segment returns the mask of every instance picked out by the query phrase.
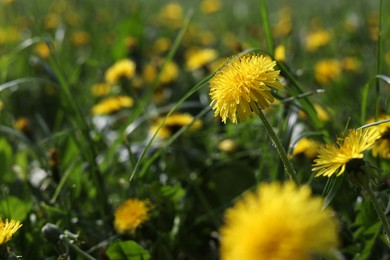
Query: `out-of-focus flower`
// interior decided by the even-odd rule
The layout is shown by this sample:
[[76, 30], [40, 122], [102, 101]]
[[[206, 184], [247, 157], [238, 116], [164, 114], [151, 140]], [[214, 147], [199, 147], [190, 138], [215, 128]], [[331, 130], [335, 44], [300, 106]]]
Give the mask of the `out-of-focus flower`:
[[[326, 108], [326, 110], [324, 107], [317, 103], [316, 103], [313, 105], [315, 110], [317, 114], [318, 119], [323, 122], [329, 121], [330, 117], [329, 112], [328, 113], [329, 109], [330, 108]], [[306, 119], [307, 118], [307, 114], [302, 110], [299, 111], [299, 116], [302, 118]]]
[[314, 160], [312, 171], [316, 173], [316, 177], [323, 176], [331, 177], [333, 175], [340, 176], [346, 169], [347, 163], [355, 159], [363, 159], [363, 152], [373, 146], [376, 140], [380, 138], [380, 133], [373, 127], [369, 128], [361, 129], [351, 129], [346, 137], [340, 138], [338, 139], [336, 144], [328, 144], [318, 150], [318, 158]]
[[303, 155], [307, 158], [311, 159], [315, 158], [318, 154], [318, 151], [321, 145], [320, 144], [318, 141], [305, 137], [303, 137], [296, 143], [293, 149], [292, 156], [298, 156], [302, 154]]
[[42, 42], [41, 42], [37, 44], [34, 50], [34, 51], [39, 57], [43, 59], [47, 59], [49, 57], [50, 53], [50, 49], [46, 43]]
[[26, 117], [19, 117], [14, 123], [14, 128], [22, 132], [27, 132], [31, 131], [31, 125], [30, 120]]
[[71, 26], [75, 26], [79, 25], [81, 21], [81, 17], [77, 12], [73, 11], [67, 11], [64, 16], [65, 22]]
[[85, 31], [76, 31], [71, 34], [71, 40], [72, 44], [77, 45], [75, 46], [80, 46], [85, 45], [90, 41], [90, 37], [88, 33]]
[[292, 12], [290, 7], [283, 7], [278, 11], [278, 15], [279, 19], [277, 23], [273, 29], [273, 36], [277, 38], [279, 38], [287, 36], [292, 30]]
[[237, 116], [241, 121], [245, 122], [247, 116], [252, 116], [253, 112], [258, 114], [260, 109], [267, 109], [275, 100], [271, 93], [272, 88], [282, 90], [283, 86], [279, 81], [279, 70], [274, 70], [276, 62], [265, 56], [256, 54], [245, 54], [243, 55], [230, 58], [225, 64], [214, 76], [210, 81], [210, 96], [212, 100], [211, 105], [215, 111], [215, 116], [220, 116], [225, 124], [228, 117], [233, 123], [237, 123]]
[[134, 76], [136, 67], [136, 65], [132, 60], [128, 59], [123, 59], [118, 61], [110, 67], [107, 70], [105, 74], [105, 81], [110, 84], [114, 84], [120, 82], [122, 78], [130, 79]]
[[328, 84], [335, 80], [340, 76], [342, 69], [342, 64], [339, 60], [333, 59], [325, 59], [316, 63], [314, 68], [315, 74], [315, 78], [319, 84]]
[[187, 69], [191, 70], [195, 70], [204, 66], [216, 59], [218, 55], [217, 51], [214, 49], [208, 48], [204, 48], [206, 49], [192, 49], [188, 50], [185, 54], [186, 60], [186, 65]]
[[2, 245], [6, 243], [11, 240], [13, 236], [18, 230], [22, 225], [19, 221], [14, 220], [8, 221], [8, 219], [5, 220], [5, 224], [1, 218], [0, 219], [0, 245]]
[[160, 37], [162, 38], [159, 38], [154, 42], [153, 47], [154, 51], [159, 54], [162, 53], [166, 52], [171, 48], [172, 44], [172, 43], [171, 39], [164, 37]]
[[316, 196], [312, 196], [310, 187], [306, 185], [299, 187], [292, 181], [283, 184], [277, 183], [261, 184], [255, 192], [248, 192], [229, 209], [224, 214], [225, 223], [220, 230], [221, 239], [220, 254], [221, 260], [252, 259], [276, 259], [280, 260], [303, 259], [311, 259], [313, 254], [327, 254], [338, 245], [338, 236], [337, 232], [338, 224], [331, 209], [322, 209], [323, 199]]
[[285, 50], [285, 46], [283, 45], [279, 45], [275, 48], [274, 55], [275, 60], [283, 62], [286, 60]]
[[104, 96], [110, 93], [112, 89], [112, 88], [109, 84], [105, 83], [97, 83], [92, 86], [91, 91], [93, 96], [98, 97]]
[[221, 2], [218, 0], [202, 0], [200, 4], [200, 8], [202, 12], [202, 13], [209, 14], [214, 13], [220, 10], [222, 5], [221, 6]]
[[309, 52], [313, 52], [326, 45], [330, 42], [331, 38], [331, 33], [328, 31], [321, 29], [319, 29], [308, 33], [305, 39], [305, 44], [306, 48]]
[[378, 41], [379, 33], [379, 14], [375, 12], [369, 14], [367, 19], [368, 21], [369, 29], [369, 33], [370, 39], [374, 41]]
[[[384, 123], [374, 126], [373, 127], [377, 129], [381, 136], [374, 144], [372, 148], [372, 154], [374, 157], [378, 157], [386, 159], [390, 159], [390, 122], [388, 123]], [[376, 119], [372, 118], [368, 120], [368, 123], [372, 123], [376, 121], [386, 120], [390, 119], [390, 115], [381, 115]]]
[[[176, 113], [168, 117], [162, 126], [156, 136], [162, 139], [166, 139], [170, 137], [174, 134], [181, 128], [192, 123], [192, 124], [187, 130], [187, 131], [192, 132], [196, 131], [202, 127], [202, 121], [201, 121], [197, 119], [195, 120], [193, 116], [187, 113], [182, 114], [180, 113]], [[158, 117], [154, 122], [149, 131], [153, 135], [157, 130], [161, 123], [165, 118], [166, 117]]]
[[236, 151], [239, 147], [239, 145], [232, 139], [224, 139], [219, 143], [218, 147], [221, 152], [231, 153]]
[[58, 28], [61, 22], [61, 19], [59, 15], [55, 13], [49, 13], [44, 19], [44, 25], [45, 29], [50, 30], [52, 30]]
[[[145, 81], [145, 82], [149, 83], [153, 82], [156, 78], [158, 74], [158, 72], [163, 64], [163, 60], [159, 58], [152, 60], [152, 62], [144, 66], [142, 76]], [[169, 61], [166, 65], [163, 72], [161, 74], [159, 83], [162, 84], [168, 84], [174, 81], [178, 78], [179, 73], [179, 69], [177, 65], [174, 61]]]
[[113, 97], [110, 97], [103, 100], [97, 104], [92, 107], [92, 114], [97, 115], [102, 115], [111, 114], [120, 110], [124, 108], [128, 108], [132, 107], [134, 102], [132, 98], [127, 96], [117, 96]]
[[348, 72], [355, 73], [359, 72], [361, 69], [361, 64], [359, 60], [355, 57], [349, 56], [350, 57], [345, 57], [342, 61], [342, 66], [344, 70]]
[[183, 20], [183, 11], [182, 7], [179, 3], [173, 2], [171, 2], [164, 6], [161, 10], [159, 16], [161, 24], [162, 23], [168, 27], [174, 29], [180, 28], [182, 24]]
[[135, 198], [131, 198], [123, 202], [115, 211], [114, 216], [115, 216], [114, 223], [114, 227], [117, 233], [125, 233], [134, 234], [137, 228], [147, 221], [150, 217], [150, 212], [152, 208], [151, 203], [147, 200], [140, 200]]

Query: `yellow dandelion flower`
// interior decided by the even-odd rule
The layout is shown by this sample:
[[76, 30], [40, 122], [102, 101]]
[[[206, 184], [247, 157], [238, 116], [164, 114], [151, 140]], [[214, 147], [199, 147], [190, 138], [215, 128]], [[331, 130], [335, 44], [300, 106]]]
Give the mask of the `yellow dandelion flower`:
[[346, 137], [338, 139], [336, 144], [328, 144], [319, 149], [317, 159], [314, 160], [312, 171], [316, 173], [316, 177], [323, 176], [331, 177], [333, 175], [340, 176], [346, 169], [347, 164], [354, 159], [363, 159], [363, 152], [373, 146], [376, 140], [380, 138], [380, 133], [373, 127], [369, 128], [359, 129], [351, 129]]
[[330, 32], [320, 29], [319, 29], [309, 33], [308, 34], [305, 39], [305, 44], [306, 48], [309, 52], [313, 52], [322, 47], [326, 45], [330, 42], [331, 38], [331, 36]]
[[320, 61], [315, 64], [315, 69], [314, 67], [315, 73], [315, 79], [321, 84], [328, 84], [335, 80], [336, 79], [341, 75], [342, 68], [342, 64], [339, 60], [333, 59], [326, 59]]
[[[390, 159], [390, 121], [389, 123], [385, 123], [374, 126], [380, 134], [381, 136], [375, 143], [372, 148], [372, 154], [374, 157], [378, 157], [386, 159]], [[368, 123], [372, 123], [376, 121], [386, 120], [390, 119], [390, 115], [380, 115], [377, 120], [374, 120], [373, 118], [368, 121]]]
[[31, 129], [31, 124], [29, 119], [25, 117], [19, 117], [14, 123], [14, 128], [20, 131], [24, 132], [29, 131], [30, 127]]
[[88, 33], [84, 31], [76, 31], [71, 34], [71, 43], [77, 46], [80, 46], [85, 45], [90, 41], [90, 37]]
[[191, 70], [195, 70], [211, 62], [217, 58], [218, 54], [216, 50], [210, 48], [207, 48], [203, 49], [191, 49], [187, 51], [185, 55], [186, 59], [186, 65], [187, 69]]
[[164, 84], [168, 84], [174, 81], [178, 78], [179, 73], [179, 69], [176, 63], [172, 61], [171, 61], [167, 63], [162, 74], [161, 75], [160, 79], [160, 83]]
[[255, 192], [248, 192], [231, 208], [225, 212], [225, 223], [220, 230], [221, 238], [220, 256], [222, 260], [251, 259], [274, 259], [283, 260], [298, 259], [302, 260], [309, 259], [316, 253], [325, 254], [338, 245], [337, 222], [332, 211], [328, 209], [322, 210], [323, 198], [312, 196], [310, 186], [299, 187], [292, 181], [282, 184], [278, 183], [261, 184]]
[[265, 56], [256, 54], [247, 54], [229, 59], [225, 64], [215, 75], [210, 82], [210, 95], [212, 100], [211, 105], [215, 111], [215, 116], [219, 115], [225, 124], [228, 117], [233, 123], [237, 123], [237, 116], [241, 121], [245, 122], [247, 116], [252, 116], [252, 112], [259, 113], [259, 109], [266, 109], [274, 102], [274, 98], [271, 93], [271, 88], [282, 89], [283, 85], [278, 80], [280, 70], [274, 70], [276, 62]]
[[91, 89], [92, 95], [96, 97], [104, 96], [110, 93], [111, 89], [112, 89], [110, 85], [106, 83], [97, 83], [93, 85]]
[[239, 146], [236, 141], [235, 141], [232, 139], [226, 139], [224, 140], [223, 140], [219, 143], [218, 147], [221, 152], [231, 153], [237, 151], [237, 150], [239, 147]]
[[202, 13], [207, 14], [215, 13], [221, 9], [221, 2], [218, 0], [202, 0], [202, 2], [200, 4], [200, 8], [202, 12]]
[[103, 100], [97, 104], [92, 107], [92, 114], [96, 115], [100, 115], [111, 114], [120, 110], [124, 108], [127, 108], [132, 107], [134, 102], [132, 98], [127, 96], [117, 96], [113, 97], [110, 97]]
[[274, 54], [275, 60], [284, 62], [286, 59], [285, 50], [285, 46], [283, 45], [278, 45], [275, 49]]
[[[177, 113], [169, 116], [164, 123], [157, 134], [157, 138], [158, 137], [162, 139], [166, 139], [168, 138], [174, 134], [181, 128], [192, 123], [192, 124], [187, 130], [191, 132], [193, 132], [201, 128], [202, 126], [202, 121], [201, 121], [197, 119], [194, 121], [194, 117], [191, 115], [187, 113], [181, 114], [182, 113]], [[151, 126], [150, 131], [151, 134], [154, 134], [165, 117], [160, 117], [155, 120], [155, 121], [153, 125]]]
[[290, 7], [282, 7], [278, 12], [279, 19], [277, 23], [273, 29], [273, 33], [274, 37], [279, 38], [287, 36], [292, 30], [292, 12]]
[[318, 149], [320, 148], [320, 144], [318, 141], [305, 137], [303, 137], [297, 142], [293, 150], [293, 151], [292, 155], [295, 156], [302, 154], [307, 158], [311, 159], [315, 158], [318, 154]]
[[[329, 121], [330, 117], [330, 116], [329, 112], [333, 112], [332, 111], [331, 109], [327, 107], [325, 108], [322, 106], [316, 103], [313, 105], [315, 110], [317, 114], [318, 119], [323, 122]], [[307, 119], [307, 115], [305, 111], [301, 110], [299, 112], [299, 116], [305, 119]]]
[[165, 37], [161, 37], [156, 40], [153, 45], [153, 49], [158, 53], [163, 53], [169, 50], [172, 45], [172, 43], [171, 39]]
[[22, 225], [19, 221], [14, 220], [8, 221], [8, 219], [5, 220], [5, 224], [1, 218], [0, 219], [0, 245], [2, 245], [9, 241], [12, 237]]
[[136, 65], [132, 60], [128, 59], [123, 59], [118, 61], [113, 65], [109, 68], [107, 70], [105, 74], [105, 81], [108, 83], [112, 84], [120, 82], [121, 79], [124, 78], [130, 79], [134, 76], [135, 72]]
[[138, 227], [140, 226], [150, 218], [150, 211], [152, 207], [149, 201], [136, 199], [129, 199], [125, 201], [115, 210], [114, 217], [114, 227], [117, 233], [128, 233], [133, 234]]
[[342, 61], [342, 66], [345, 71], [354, 73], [359, 72], [361, 68], [361, 64], [360, 62], [357, 58], [353, 57], [345, 57]]
[[50, 50], [47, 44], [43, 42], [41, 42], [37, 44], [34, 51], [37, 55], [43, 59], [47, 59], [48, 58], [50, 54]]
[[174, 29], [179, 28], [182, 24], [183, 18], [184, 18], [182, 6], [180, 4], [175, 2], [171, 2], [166, 5], [161, 9], [159, 17], [160, 17], [160, 21], [167, 26]]

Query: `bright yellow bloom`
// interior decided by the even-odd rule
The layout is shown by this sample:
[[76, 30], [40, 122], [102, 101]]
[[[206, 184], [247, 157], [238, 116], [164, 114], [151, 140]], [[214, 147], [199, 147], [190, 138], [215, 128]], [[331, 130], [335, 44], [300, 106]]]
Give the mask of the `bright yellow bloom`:
[[182, 6], [178, 3], [174, 2], [171, 2], [164, 6], [161, 10], [159, 15], [161, 23], [162, 23], [171, 28], [174, 29], [180, 28], [181, 25], [184, 17], [183, 14], [183, 10]]
[[345, 171], [347, 163], [355, 159], [363, 159], [363, 152], [373, 146], [376, 140], [380, 138], [380, 133], [373, 127], [369, 128], [359, 129], [351, 129], [346, 137], [338, 139], [336, 144], [328, 144], [318, 150], [318, 158], [314, 160], [312, 171], [316, 173], [316, 177], [321, 176], [325, 176], [330, 177], [335, 174], [339, 176]]
[[43, 59], [47, 59], [48, 58], [50, 54], [50, 50], [47, 44], [43, 42], [41, 42], [37, 44], [34, 51], [39, 57]]
[[221, 239], [220, 255], [222, 260], [252, 259], [285, 260], [297, 259], [302, 260], [310, 259], [314, 253], [326, 253], [338, 245], [337, 222], [332, 211], [328, 209], [322, 210], [323, 202], [322, 198], [312, 196], [310, 186], [299, 187], [291, 181], [283, 184], [277, 183], [261, 184], [255, 192], [248, 192], [231, 208], [225, 212], [225, 225], [220, 229]]
[[206, 48], [204, 49], [191, 49], [187, 51], [185, 55], [186, 59], [186, 67], [190, 70], [195, 70], [211, 62], [217, 58], [218, 54], [216, 50], [210, 48]]
[[111, 89], [112, 89], [110, 85], [105, 83], [97, 83], [93, 85], [91, 91], [93, 96], [97, 97], [104, 96], [110, 93]]
[[329, 43], [331, 39], [331, 35], [330, 32], [323, 30], [320, 29], [309, 33], [306, 37], [305, 42], [306, 48], [309, 52], [313, 52], [317, 50], [319, 48]]
[[315, 79], [321, 84], [329, 84], [340, 76], [342, 69], [342, 63], [339, 61], [335, 59], [326, 59], [320, 61], [315, 64], [315, 69], [314, 67], [315, 73]]
[[230, 58], [220, 70], [215, 75], [210, 82], [210, 95], [212, 100], [211, 105], [215, 111], [215, 116], [219, 115], [225, 124], [228, 117], [233, 123], [237, 123], [237, 116], [241, 121], [245, 122], [247, 116], [252, 116], [253, 112], [258, 114], [260, 109], [266, 109], [274, 102], [274, 98], [271, 93], [272, 88], [279, 89], [283, 89], [283, 85], [278, 81], [280, 70], [274, 70], [276, 62], [265, 56], [256, 54], [245, 54], [243, 55]]
[[[328, 110], [330, 110], [330, 108], [326, 108], [326, 109], [320, 105], [316, 103], [312, 106], [314, 106], [315, 111], [317, 114], [318, 119], [323, 122], [329, 121], [330, 117]], [[302, 110], [299, 111], [299, 116], [303, 118], [307, 118], [307, 114]]]
[[113, 97], [110, 97], [103, 100], [99, 103], [92, 107], [92, 114], [97, 115], [99, 115], [110, 114], [120, 110], [123, 108], [127, 108], [132, 107], [134, 102], [132, 98], [127, 96], [117, 96]]
[[105, 81], [108, 83], [112, 84], [120, 82], [121, 78], [125, 78], [130, 79], [134, 76], [135, 72], [136, 65], [132, 60], [128, 59], [124, 59], [118, 61], [113, 65], [109, 68], [107, 70], [105, 74]]
[[304, 137], [305, 138], [301, 138], [296, 144], [293, 150], [293, 155], [296, 156], [302, 154], [307, 158], [309, 158], [311, 159], [316, 157], [318, 153], [318, 149], [320, 148], [320, 144], [318, 141]]
[[[381, 136], [375, 143], [372, 148], [372, 155], [375, 157], [380, 157], [386, 159], [390, 159], [390, 122], [386, 123], [384, 123], [374, 126], [380, 134]], [[377, 120], [371, 119], [367, 122], [372, 123], [376, 121], [387, 120], [389, 120], [390, 119], [390, 115], [380, 115]]]
[[[156, 136], [162, 139], [166, 139], [170, 137], [181, 128], [192, 123], [192, 124], [188, 129], [188, 131], [192, 132], [197, 130], [200, 129], [202, 125], [202, 121], [201, 121], [197, 119], [194, 121], [194, 117], [191, 115], [187, 113], [181, 114], [179, 112], [168, 117], [162, 126]], [[149, 130], [151, 134], [154, 134], [165, 117], [160, 117], [155, 120], [155, 121]]]
[[114, 226], [115, 230], [119, 233], [128, 233], [133, 234], [137, 228], [145, 222], [150, 218], [150, 211], [152, 207], [149, 201], [145, 200], [133, 199], [128, 199], [121, 204], [116, 210], [114, 215], [115, 217], [114, 222]]
[[1, 245], [9, 241], [16, 232], [22, 225], [19, 221], [14, 220], [8, 221], [8, 219], [5, 220], [5, 224], [1, 218], [0, 219], [0, 245]]

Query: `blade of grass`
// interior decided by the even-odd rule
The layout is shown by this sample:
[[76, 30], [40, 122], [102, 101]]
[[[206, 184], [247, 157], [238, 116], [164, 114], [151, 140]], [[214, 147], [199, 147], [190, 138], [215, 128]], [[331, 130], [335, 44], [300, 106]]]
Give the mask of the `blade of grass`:
[[[378, 39], [377, 44], [378, 42], [377, 49], [377, 75], [380, 75], [382, 70], [382, 16], [383, 2], [384, 1], [380, 0], [379, 11], [379, 16], [378, 35]], [[375, 115], [376, 119], [379, 115], [380, 107], [380, 82], [378, 78], [376, 81], [376, 90], [375, 111]]]
[[268, 12], [266, 4], [266, 0], [260, 0], [260, 12], [262, 20], [263, 26], [264, 31], [267, 45], [268, 52], [272, 55], [274, 54], [274, 47], [273, 40], [270, 27], [268, 16]]

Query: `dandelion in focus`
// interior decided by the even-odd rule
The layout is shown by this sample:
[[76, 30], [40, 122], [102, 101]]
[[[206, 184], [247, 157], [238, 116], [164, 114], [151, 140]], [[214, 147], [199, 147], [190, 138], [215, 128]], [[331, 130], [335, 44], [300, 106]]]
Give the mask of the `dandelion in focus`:
[[137, 228], [147, 221], [150, 217], [150, 211], [152, 207], [151, 203], [147, 200], [141, 200], [132, 198], [125, 201], [115, 210], [114, 217], [115, 217], [114, 222], [114, 227], [117, 233], [125, 233], [134, 234]]
[[237, 123], [237, 116], [241, 121], [245, 122], [247, 116], [252, 116], [253, 112], [259, 114], [259, 109], [267, 109], [275, 100], [271, 93], [273, 87], [279, 90], [283, 89], [283, 85], [279, 81], [279, 70], [274, 70], [276, 62], [265, 56], [256, 54], [245, 54], [240, 56], [230, 58], [220, 70], [215, 75], [210, 82], [210, 96], [212, 100], [211, 105], [215, 111], [215, 116], [220, 116], [225, 124], [228, 118], [234, 123]]
[[380, 138], [380, 133], [373, 127], [360, 129], [351, 129], [346, 136], [338, 139], [336, 144], [328, 144], [318, 150], [318, 157], [314, 161], [312, 171], [316, 173], [316, 177], [321, 176], [325, 176], [330, 177], [334, 175], [339, 176], [345, 172], [348, 163], [355, 159], [363, 159], [363, 152], [367, 150], [373, 146], [376, 140]]
[[6, 243], [11, 240], [13, 236], [18, 230], [22, 225], [19, 221], [13, 220], [9, 221], [8, 219], [5, 220], [5, 224], [1, 218], [0, 219], [0, 245], [2, 245]]
[[322, 210], [323, 202], [322, 198], [313, 196], [309, 186], [298, 187], [294, 182], [277, 183], [261, 184], [255, 192], [248, 192], [231, 208], [224, 213], [225, 223], [220, 230], [221, 240], [220, 254], [222, 260], [251, 259], [277, 259], [281, 260], [300, 259], [311, 259], [313, 254], [325, 254], [338, 245], [337, 222], [332, 211], [328, 209]]

